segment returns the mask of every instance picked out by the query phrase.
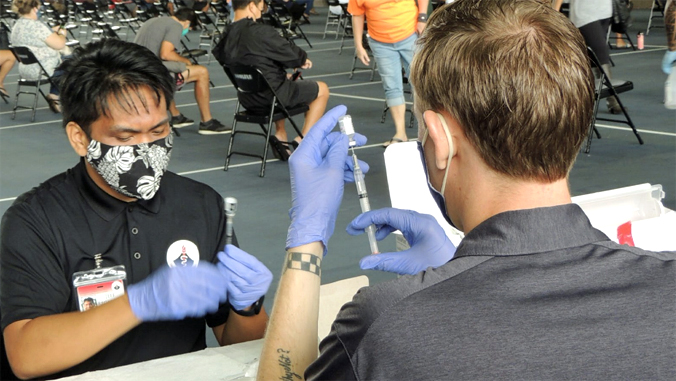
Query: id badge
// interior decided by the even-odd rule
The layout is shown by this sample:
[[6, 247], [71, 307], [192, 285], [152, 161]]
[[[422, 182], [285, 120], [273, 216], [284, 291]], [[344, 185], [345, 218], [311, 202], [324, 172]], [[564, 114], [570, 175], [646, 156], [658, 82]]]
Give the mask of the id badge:
[[124, 282], [126, 278], [126, 273], [124, 265], [119, 265], [114, 267], [104, 268], [99, 268], [92, 270], [78, 272], [74, 273], [72, 279], [74, 287], [77, 293], [79, 310], [85, 311], [114, 299], [125, 294]]

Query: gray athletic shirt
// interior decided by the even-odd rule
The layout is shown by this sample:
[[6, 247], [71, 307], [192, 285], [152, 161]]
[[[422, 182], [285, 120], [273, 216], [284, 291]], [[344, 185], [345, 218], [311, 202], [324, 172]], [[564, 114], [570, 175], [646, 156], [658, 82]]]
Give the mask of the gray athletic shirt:
[[507, 212], [491, 217], [470, 232], [458, 248], [454, 259], [444, 266], [363, 289], [341, 309], [329, 335], [320, 345], [321, 354], [305, 373], [307, 380], [617, 380], [676, 380], [676, 252], [655, 253], [613, 243], [602, 233], [591, 226], [586, 216], [576, 204]]
[[183, 26], [171, 17], [155, 17], [157, 18], [152, 18], [145, 22], [139, 30], [135, 38], [134, 42], [149, 49], [160, 58], [161, 46], [163, 41], [167, 41], [173, 44], [175, 49], [181, 49], [181, 42]]
[[592, 22], [599, 20], [603, 20], [612, 17], [612, 0], [570, 0], [570, 19], [577, 28], [579, 28]]

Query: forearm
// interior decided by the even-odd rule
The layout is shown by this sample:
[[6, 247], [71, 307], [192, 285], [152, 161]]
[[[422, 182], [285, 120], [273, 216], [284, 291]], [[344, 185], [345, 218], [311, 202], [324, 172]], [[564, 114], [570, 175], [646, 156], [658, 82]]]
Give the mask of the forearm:
[[[320, 242], [316, 242], [289, 249], [283, 265], [283, 271], [276, 297], [262, 352], [258, 375], [258, 380], [282, 379], [295, 379], [302, 378], [304, 371], [316, 358], [318, 353], [317, 332], [319, 301], [319, 289], [321, 277], [321, 258], [323, 251], [323, 246]], [[317, 264], [316, 271], [310, 271], [316, 267], [309, 266], [310, 270], [293, 268], [300, 267], [301, 262], [305, 263], [312, 262]], [[305, 253], [300, 261], [291, 259], [290, 253]]]
[[228, 317], [227, 323], [220, 329], [220, 334], [215, 331], [216, 335], [221, 346], [234, 344], [263, 338], [268, 320], [268, 316], [263, 306], [258, 315], [250, 316], [241, 316], [231, 311]]
[[364, 15], [358, 16], [352, 16], [353, 28], [353, 33], [355, 48], [362, 48], [362, 39], [364, 28]]
[[552, 7], [557, 11], [560, 11], [563, 1], [564, 0], [554, 0]]
[[418, 8], [419, 13], [422, 13], [427, 14], [429, 4], [429, 0], [417, 0]]
[[41, 317], [30, 320], [19, 321], [11, 324], [3, 332], [9, 360], [16, 375], [22, 378], [32, 378], [52, 374], [73, 366], [87, 359], [142, 322], [133, 314], [127, 297], [123, 296], [85, 312], [73, 312]]

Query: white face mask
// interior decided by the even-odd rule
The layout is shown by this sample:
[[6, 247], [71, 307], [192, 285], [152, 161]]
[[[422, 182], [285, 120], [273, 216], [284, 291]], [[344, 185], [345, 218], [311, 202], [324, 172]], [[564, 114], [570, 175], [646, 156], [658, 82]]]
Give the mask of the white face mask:
[[92, 139], [88, 147], [86, 159], [95, 170], [99, 173], [109, 186], [119, 193], [127, 196], [145, 200], [151, 199], [159, 189], [161, 179], [168, 166], [173, 144], [173, 132], [165, 137], [152, 142], [126, 146], [110, 146]]

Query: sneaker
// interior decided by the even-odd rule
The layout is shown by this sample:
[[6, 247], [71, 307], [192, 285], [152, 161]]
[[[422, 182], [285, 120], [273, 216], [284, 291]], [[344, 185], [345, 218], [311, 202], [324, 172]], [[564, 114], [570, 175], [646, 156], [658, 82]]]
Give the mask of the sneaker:
[[193, 125], [194, 124], [194, 120], [192, 120], [186, 117], [182, 114], [177, 115], [179, 116], [172, 116], [170, 121], [170, 125], [175, 128], [180, 128]]
[[232, 129], [231, 127], [227, 127], [214, 118], [209, 121], [205, 122], [200, 122], [199, 127], [198, 133], [203, 135], [222, 134], [230, 132]]

